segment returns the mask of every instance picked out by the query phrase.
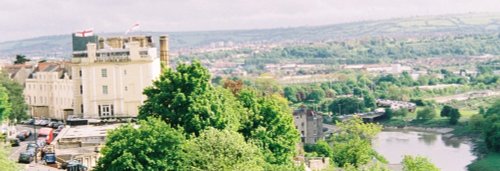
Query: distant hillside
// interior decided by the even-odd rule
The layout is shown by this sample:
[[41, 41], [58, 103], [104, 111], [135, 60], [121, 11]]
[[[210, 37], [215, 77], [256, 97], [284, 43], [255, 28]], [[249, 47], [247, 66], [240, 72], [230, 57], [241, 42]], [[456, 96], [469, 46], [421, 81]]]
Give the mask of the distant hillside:
[[[384, 20], [349, 23], [310, 27], [282, 28], [254, 30], [214, 31], [186, 32], [144, 32], [154, 36], [165, 34], [169, 34], [170, 40], [170, 45], [173, 50], [184, 48], [190, 48], [204, 46], [216, 42], [225, 41], [223, 42], [231, 41], [235, 43], [254, 42], [300, 41], [339, 40], [357, 38], [362, 38], [370, 36], [405, 37], [434, 36], [462, 34], [469, 34], [496, 33], [500, 32], [500, 14], [461, 14], [459, 15], [431, 16]], [[65, 35], [45, 36], [36, 38], [14, 41], [0, 43], [0, 57], [10, 56], [21, 53], [30, 56], [59, 56], [68, 57], [71, 50], [71, 36], [67, 34]], [[115, 35], [118, 33], [107, 33], [102, 35]]]

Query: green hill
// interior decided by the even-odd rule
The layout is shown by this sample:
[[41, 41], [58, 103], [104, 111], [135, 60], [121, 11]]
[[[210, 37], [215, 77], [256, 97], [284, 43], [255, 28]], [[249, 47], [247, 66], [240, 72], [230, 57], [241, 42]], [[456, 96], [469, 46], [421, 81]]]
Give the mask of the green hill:
[[[187, 32], [143, 32], [146, 34], [150, 34], [154, 36], [165, 34], [169, 34], [170, 38], [170, 44], [172, 49], [188, 48], [204, 46], [214, 42], [229, 41], [236, 43], [261, 42], [296, 41], [312, 41], [333, 40], [354, 39], [379, 36], [399, 38], [405, 37], [440, 36], [447, 35], [497, 33], [500, 32], [500, 14], [488, 13], [481, 13], [479, 14], [467, 14], [434, 16], [418, 17], [371, 21], [348, 23], [320, 26], [269, 29], [247, 30], [209, 31]], [[51, 56], [55, 55], [68, 57], [71, 50], [71, 36], [67, 34], [65, 35], [46, 36], [29, 39], [5, 42], [0, 43], [0, 57], [10, 56], [20, 53], [30, 55], [47, 56]], [[101, 35], [115, 35], [118, 33], [106, 33]]]

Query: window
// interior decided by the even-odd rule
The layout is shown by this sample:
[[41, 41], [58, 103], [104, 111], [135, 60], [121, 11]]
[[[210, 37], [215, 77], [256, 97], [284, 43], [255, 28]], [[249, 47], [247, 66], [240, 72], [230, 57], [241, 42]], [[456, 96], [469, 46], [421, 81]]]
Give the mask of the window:
[[103, 68], [102, 70], [101, 68], [101, 76], [103, 77], [107, 77], [107, 69]]
[[103, 116], [113, 116], [114, 114], [114, 109], [113, 105], [98, 105], [98, 112], [100, 117]]
[[125, 71], [124, 69], [123, 74], [126, 75], [127, 73], [126, 69]]
[[125, 87], [125, 91], [128, 91], [128, 87], [126, 85]]
[[83, 94], [83, 87], [84, 86], [80, 85], [80, 94]]
[[82, 70], [79, 70], [79, 76], [82, 77]]
[[108, 94], [108, 86], [107, 85], [103, 85], [102, 88], [102, 93], [104, 94]]
[[83, 115], [84, 111], [84, 105], [82, 103], [80, 107], [81, 107], [81, 112]]

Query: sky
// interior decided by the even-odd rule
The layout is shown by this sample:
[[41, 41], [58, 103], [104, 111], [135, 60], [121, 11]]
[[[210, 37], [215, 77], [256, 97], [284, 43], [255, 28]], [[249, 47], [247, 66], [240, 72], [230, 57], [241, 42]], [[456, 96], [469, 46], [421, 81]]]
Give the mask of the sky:
[[219, 30], [276, 28], [323, 25], [339, 23], [418, 16], [469, 13], [481, 13], [485, 12], [500, 13], [500, 0], [140, 0], [4, 0], [0, 0], [0, 42], [49, 35], [58, 35], [67, 34], [88, 28], [93, 28], [95, 32], [124, 32], [134, 24], [139, 22], [141, 31], [196, 31]]

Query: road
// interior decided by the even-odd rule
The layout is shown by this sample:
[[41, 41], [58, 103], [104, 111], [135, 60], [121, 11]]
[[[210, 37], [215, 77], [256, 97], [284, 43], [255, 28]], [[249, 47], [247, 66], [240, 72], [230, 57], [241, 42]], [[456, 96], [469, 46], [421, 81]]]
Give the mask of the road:
[[[19, 132], [23, 130], [28, 130], [32, 132], [32, 134], [29, 138], [24, 141], [22, 141], [18, 147], [12, 147], [9, 155], [9, 159], [10, 159], [17, 162], [19, 157], [20, 153], [25, 151], [28, 143], [36, 141], [35, 140], [34, 136], [35, 137], [34, 133], [35, 133], [32, 125], [22, 125], [18, 124], [20, 125], [16, 125], [17, 132]], [[18, 163], [25, 171], [46, 171], [59, 170], [54, 168], [43, 165], [41, 161], [39, 160], [38, 159], [38, 163], [32, 162], [30, 164]], [[37, 130], [41, 128], [40, 126], [36, 126]]]

